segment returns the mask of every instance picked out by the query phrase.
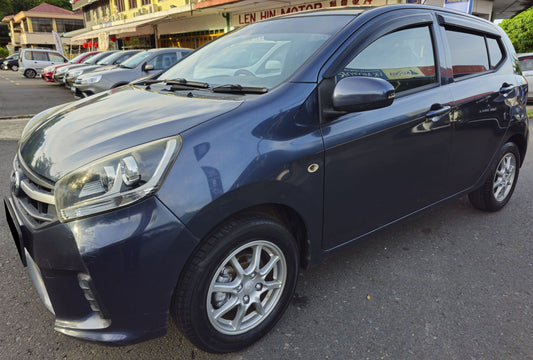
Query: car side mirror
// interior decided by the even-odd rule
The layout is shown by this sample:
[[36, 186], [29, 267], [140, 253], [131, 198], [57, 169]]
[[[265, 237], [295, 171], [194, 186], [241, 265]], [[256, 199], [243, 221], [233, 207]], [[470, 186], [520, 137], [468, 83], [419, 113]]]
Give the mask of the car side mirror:
[[154, 70], [154, 68], [153, 64], [149, 63], [144, 63], [142, 67], [142, 71], [147, 72], [153, 70]]
[[395, 97], [395, 91], [393, 86], [385, 80], [379, 78], [354, 76], [352, 77], [346, 77], [340, 80], [336, 85], [334, 89], [332, 101], [334, 110], [340, 111], [351, 112], [371, 110], [386, 107], [392, 104]]

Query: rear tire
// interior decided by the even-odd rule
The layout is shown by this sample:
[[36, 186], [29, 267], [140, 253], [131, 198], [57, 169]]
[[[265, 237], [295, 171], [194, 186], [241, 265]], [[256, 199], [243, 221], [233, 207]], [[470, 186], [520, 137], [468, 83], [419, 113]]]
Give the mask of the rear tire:
[[24, 76], [28, 78], [35, 78], [36, 74], [36, 71], [32, 69], [28, 69], [24, 72]]
[[474, 207], [484, 211], [494, 212], [499, 210], [505, 206], [510, 199], [514, 191], [519, 174], [520, 154], [517, 147], [514, 143], [509, 142], [502, 147], [499, 153], [497, 162], [491, 169], [487, 178], [482, 186], [469, 194], [469, 198]]
[[294, 237], [277, 219], [263, 214], [237, 216], [217, 228], [199, 247], [184, 270], [173, 297], [171, 308], [171, 312], [179, 329], [194, 344], [205, 351], [218, 353], [233, 352], [247, 347], [265, 335], [274, 326], [288, 306], [295, 290], [298, 268], [298, 249]]

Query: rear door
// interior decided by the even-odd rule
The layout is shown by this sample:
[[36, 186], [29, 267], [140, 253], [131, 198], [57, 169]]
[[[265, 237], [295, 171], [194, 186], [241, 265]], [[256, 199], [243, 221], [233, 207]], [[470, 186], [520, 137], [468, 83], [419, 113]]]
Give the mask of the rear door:
[[[442, 199], [447, 194], [445, 189], [452, 132], [449, 115], [453, 98], [448, 88], [441, 85], [441, 50], [438, 45], [433, 12], [420, 10], [404, 10], [387, 13], [374, 19], [352, 36], [353, 50], [334, 71], [332, 78], [322, 81], [320, 92], [323, 120], [322, 128], [325, 147], [325, 163], [324, 236], [323, 247], [327, 249], [354, 239]], [[389, 81], [396, 89], [396, 98], [392, 105], [381, 109], [349, 113], [336, 117], [329, 116], [328, 104], [335, 81], [347, 76], [363, 76], [378, 77]]]
[[451, 152], [450, 181], [450, 193], [457, 193], [474, 186], [482, 177], [500, 147], [512, 116], [512, 108], [518, 105], [516, 98], [519, 93], [511, 62], [500, 37], [500, 33], [489, 24], [469, 18], [467, 23], [464, 17], [453, 14], [439, 15], [440, 27], [448, 47], [450, 56], [447, 60], [450, 66], [452, 79], [449, 85], [454, 97], [453, 116], [454, 134]]

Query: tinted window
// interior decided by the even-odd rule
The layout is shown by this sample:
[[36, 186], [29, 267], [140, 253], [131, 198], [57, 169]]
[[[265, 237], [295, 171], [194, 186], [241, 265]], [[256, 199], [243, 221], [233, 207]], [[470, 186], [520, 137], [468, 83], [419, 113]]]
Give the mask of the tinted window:
[[40, 51], [32, 51], [33, 60], [40, 61], [48, 61], [48, 57], [46, 52]]
[[165, 69], [169, 67], [177, 61], [177, 54], [175, 53], [164, 53], [166, 54], [161, 54], [157, 56], [149, 61], [147, 61], [153, 65], [155, 70], [161, 70]]
[[386, 80], [392, 84], [397, 92], [405, 91], [437, 82], [433, 46], [431, 38], [431, 33], [428, 27], [401, 30], [388, 34], [375, 41], [361, 52], [338, 74], [337, 79], [350, 76], [358, 76], [377, 77]]
[[490, 66], [491, 69], [494, 69], [502, 59], [503, 58], [503, 54], [500, 46], [499, 45], [497, 40], [492, 38], [487, 38], [487, 47], [489, 52]]
[[484, 36], [450, 30], [446, 30], [447, 39], [452, 58], [453, 76], [455, 77], [459, 77], [486, 71], [489, 69], [489, 60], [487, 54], [487, 49], [485, 44], [485, 40]]

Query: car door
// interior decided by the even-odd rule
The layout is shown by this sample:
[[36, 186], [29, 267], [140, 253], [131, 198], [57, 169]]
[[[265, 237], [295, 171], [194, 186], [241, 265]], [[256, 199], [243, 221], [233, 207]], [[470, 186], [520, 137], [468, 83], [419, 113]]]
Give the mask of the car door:
[[450, 192], [457, 193], [472, 187], [481, 179], [499, 148], [512, 116], [512, 107], [518, 105], [516, 98], [518, 94], [517, 88], [518, 84], [512, 70], [506, 70], [504, 65], [507, 57], [499, 32], [481, 22], [477, 23], [473, 18], [469, 23], [465, 23], [461, 16], [450, 14], [439, 15], [440, 30], [444, 33], [450, 56], [448, 60], [453, 73], [453, 81], [449, 86], [454, 98], [453, 114], [454, 135], [451, 150], [450, 183]]
[[27, 64], [25, 67], [29, 68], [33, 68], [39, 72], [41, 72], [43, 68], [50, 65], [49, 60], [48, 54], [46, 51], [36, 50], [26, 51], [26, 58]]
[[[376, 18], [354, 34], [350, 41], [354, 43], [351, 53], [331, 71], [326, 71], [326, 76], [334, 75], [321, 84], [320, 94], [323, 119], [322, 129], [325, 148], [324, 232], [323, 248], [328, 249], [361, 236], [440, 200], [445, 196], [449, 152], [452, 133], [449, 115], [452, 99], [449, 89], [441, 85], [439, 64], [443, 55], [436, 38], [436, 27], [432, 13], [427, 11], [396, 11]], [[347, 76], [379, 77], [390, 82], [396, 90], [396, 98], [390, 106], [378, 109], [337, 115], [327, 105], [334, 83]]]

